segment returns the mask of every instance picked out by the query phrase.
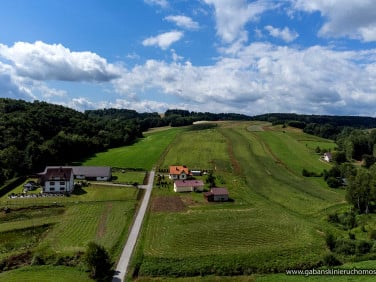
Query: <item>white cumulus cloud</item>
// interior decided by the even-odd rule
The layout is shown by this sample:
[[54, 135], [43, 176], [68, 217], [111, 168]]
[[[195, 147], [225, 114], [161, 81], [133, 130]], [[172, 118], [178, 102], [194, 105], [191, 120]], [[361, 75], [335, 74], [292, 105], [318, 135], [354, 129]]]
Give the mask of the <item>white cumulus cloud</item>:
[[288, 27], [284, 27], [283, 29], [276, 28], [270, 25], [266, 26], [265, 27], [265, 28], [269, 33], [272, 36], [276, 38], [282, 39], [284, 41], [289, 43], [290, 42], [294, 41], [299, 35], [298, 33], [289, 29]]
[[169, 5], [168, 1], [166, 0], [144, 0], [145, 3], [149, 5], [155, 5], [159, 6], [163, 8], [167, 8]]
[[325, 20], [324, 24], [319, 31], [319, 35], [325, 37], [348, 37], [354, 39], [358, 39], [367, 42], [376, 41], [376, 1], [370, 0], [320, 0], [296, 0], [292, 2], [295, 9], [312, 13], [317, 11], [321, 13]]
[[36, 80], [88, 81], [110, 81], [118, 76], [119, 70], [116, 66], [110, 64], [103, 58], [92, 52], [74, 52], [60, 44], [47, 44], [37, 40], [35, 43], [21, 42], [17, 42], [12, 46], [0, 44], [0, 57], [10, 61], [19, 76], [27, 77]]
[[217, 33], [225, 43], [231, 43], [238, 40], [244, 41], [248, 38], [248, 34], [244, 27], [247, 22], [257, 20], [259, 15], [265, 11], [272, 8], [275, 4], [270, 1], [264, 0], [259, 0], [249, 3], [245, 0], [204, 0], [206, 4], [213, 5], [215, 10], [215, 14], [216, 24]]
[[157, 60], [149, 60], [143, 65], [138, 65], [131, 69], [120, 78], [114, 82], [114, 86], [119, 94], [138, 93], [145, 91], [155, 91], [176, 98], [185, 102], [185, 108], [190, 109], [196, 108], [201, 111], [230, 112], [240, 112], [252, 115], [269, 112], [290, 112], [320, 114], [360, 114], [375, 115], [376, 97], [375, 66], [376, 48], [360, 52], [334, 50], [328, 47], [314, 46], [303, 49], [277, 46], [269, 43], [253, 43], [242, 47], [236, 54], [228, 57], [222, 56], [214, 65], [200, 66], [194, 66], [190, 61], [169, 63]]
[[192, 20], [192, 18], [182, 15], [171, 15], [166, 17], [165, 16], [165, 20], [169, 21], [174, 23], [179, 27], [192, 30], [200, 28], [198, 22]]
[[174, 43], [178, 41], [183, 37], [184, 33], [180, 31], [173, 30], [173, 31], [168, 32], [160, 34], [156, 36], [147, 38], [148, 39], [143, 40], [142, 44], [145, 46], [157, 46], [164, 50], [171, 46]]

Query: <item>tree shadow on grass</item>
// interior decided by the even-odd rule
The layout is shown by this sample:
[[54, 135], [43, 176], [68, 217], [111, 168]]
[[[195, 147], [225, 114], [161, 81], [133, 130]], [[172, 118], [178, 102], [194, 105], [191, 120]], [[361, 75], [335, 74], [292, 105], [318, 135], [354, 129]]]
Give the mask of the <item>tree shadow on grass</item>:
[[79, 186], [76, 186], [72, 193], [74, 195], [83, 195], [88, 193], [81, 187]]

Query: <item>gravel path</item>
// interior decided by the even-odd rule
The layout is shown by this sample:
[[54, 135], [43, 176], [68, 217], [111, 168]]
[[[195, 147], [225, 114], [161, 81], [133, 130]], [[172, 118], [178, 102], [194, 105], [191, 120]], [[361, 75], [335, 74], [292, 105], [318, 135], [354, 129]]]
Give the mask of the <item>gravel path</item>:
[[113, 277], [112, 282], [118, 282], [123, 281], [125, 276], [127, 272], [128, 265], [136, 243], [142, 223], [150, 199], [155, 173], [154, 169], [150, 172], [148, 184], [145, 188], [146, 190], [141, 205], [138, 211], [130, 233], [127, 241], [122, 253], [119, 261], [115, 270], [115, 273]]

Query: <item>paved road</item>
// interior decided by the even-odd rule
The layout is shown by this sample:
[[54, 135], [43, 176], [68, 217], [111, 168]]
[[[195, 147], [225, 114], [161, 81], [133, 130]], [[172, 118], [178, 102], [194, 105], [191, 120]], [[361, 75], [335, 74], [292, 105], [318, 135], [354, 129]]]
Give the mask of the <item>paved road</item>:
[[140, 207], [138, 211], [130, 233], [127, 241], [122, 253], [119, 261], [115, 270], [115, 274], [113, 277], [112, 282], [118, 282], [123, 281], [127, 271], [128, 265], [136, 243], [145, 213], [150, 199], [155, 173], [154, 169], [150, 173], [149, 178], [148, 185], [145, 187], [146, 191], [144, 196]]

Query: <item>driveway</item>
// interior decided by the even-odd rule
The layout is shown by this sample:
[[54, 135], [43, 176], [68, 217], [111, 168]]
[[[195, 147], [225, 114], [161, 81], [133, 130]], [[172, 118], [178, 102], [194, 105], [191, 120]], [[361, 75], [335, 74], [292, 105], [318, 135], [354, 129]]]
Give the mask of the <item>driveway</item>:
[[149, 178], [148, 185], [144, 186], [146, 191], [141, 204], [140, 208], [139, 208], [129, 236], [125, 246], [123, 250], [119, 261], [115, 270], [115, 273], [113, 277], [112, 282], [118, 282], [123, 281], [126, 274], [130, 259], [132, 255], [141, 227], [143, 219], [147, 209], [151, 194], [155, 173], [155, 169], [150, 172]]

